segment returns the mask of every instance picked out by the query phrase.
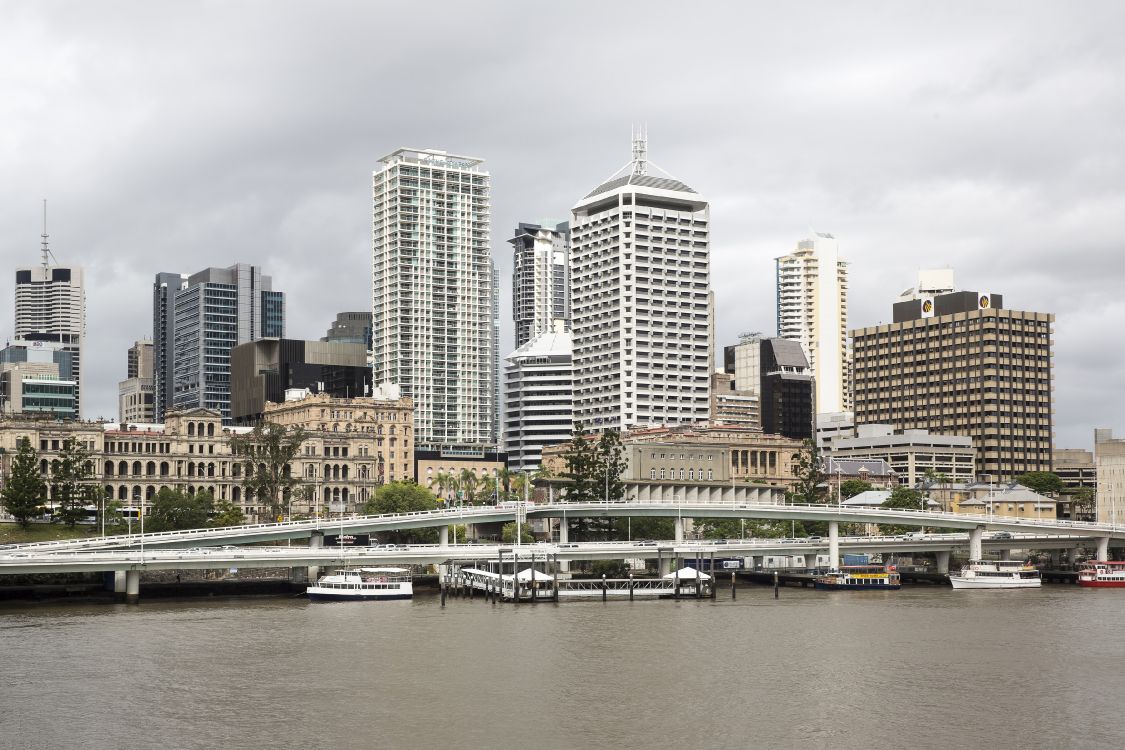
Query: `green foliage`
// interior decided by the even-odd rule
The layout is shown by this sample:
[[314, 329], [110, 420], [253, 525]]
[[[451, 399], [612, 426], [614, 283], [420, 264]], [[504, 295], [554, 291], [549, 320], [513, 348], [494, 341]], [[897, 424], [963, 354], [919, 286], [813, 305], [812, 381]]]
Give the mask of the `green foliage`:
[[301, 480], [289, 470], [290, 463], [299, 453], [307, 434], [302, 428], [288, 429], [284, 426], [266, 422], [257, 425], [250, 433], [232, 438], [231, 445], [235, 454], [243, 456], [243, 489], [259, 503], [268, 507], [268, 512], [259, 515], [268, 515], [271, 520], [282, 514], [284, 491], [297, 492]]
[[621, 478], [625, 470], [624, 450], [618, 430], [607, 430], [598, 441], [594, 457], [595, 461], [593, 477], [593, 492], [599, 499], [611, 502], [624, 500], [625, 486]]
[[1073, 514], [1076, 519], [1080, 517], [1084, 518], [1093, 516], [1095, 512], [1095, 504], [1096, 492], [1093, 488], [1087, 487], [1081, 487], [1076, 489], [1070, 494], [1073, 502]]
[[20, 441], [17, 453], [13, 460], [10, 472], [0, 493], [4, 509], [15, 518], [22, 528], [27, 528], [32, 518], [43, 513], [46, 490], [46, 486], [40, 474], [38, 454], [31, 444], [29, 439], [25, 438]]
[[802, 448], [798, 454], [795, 473], [796, 480], [793, 485], [790, 497], [794, 503], [819, 504], [826, 502], [826, 488], [821, 486], [826, 481], [826, 476], [821, 468], [820, 454], [818, 446], [814, 440], [805, 440]]
[[571, 443], [563, 455], [566, 467], [563, 477], [572, 481], [565, 489], [564, 499], [569, 502], [592, 502], [596, 499], [594, 481], [597, 471], [597, 446], [582, 423], [578, 421], [575, 425]]
[[1047, 495], [1056, 495], [1062, 492], [1064, 488], [1062, 479], [1056, 474], [1052, 472], [1030, 472], [1019, 476], [1015, 479], [1017, 483], [1040, 494]]
[[[514, 521], [503, 524], [501, 532], [501, 540], [505, 543], [513, 543], [516, 537], [516, 525]], [[534, 537], [527, 523], [523, 523], [520, 528], [520, 537], [521, 543], [534, 543]]]
[[[364, 512], [370, 514], [406, 513], [436, 509], [439, 505], [433, 493], [411, 481], [394, 481], [377, 488], [373, 496], [365, 505]], [[439, 533], [437, 528], [418, 529], [384, 532], [382, 535], [387, 542], [408, 544], [419, 544], [436, 543]]]
[[624, 528], [627, 534], [634, 540], [670, 540], [674, 538], [674, 519], [657, 517], [633, 517], [629, 519], [617, 519], [617, 530]]
[[[922, 491], [904, 486], [895, 486], [887, 500], [882, 503], [880, 507], [916, 510], [922, 510], [924, 501]], [[916, 527], [897, 525], [881, 524], [879, 527], [882, 534], [901, 534], [916, 530]]]
[[841, 499], [846, 500], [856, 496], [864, 492], [871, 491], [874, 489], [873, 485], [869, 482], [857, 479], [848, 479], [841, 483], [839, 489]]
[[595, 577], [600, 579], [603, 574], [608, 578], [627, 578], [629, 571], [624, 561], [620, 560], [596, 560], [591, 563], [591, 572]]
[[[121, 534], [126, 533], [129, 524], [119, 511], [126, 505], [121, 501], [107, 496], [98, 508], [99, 514], [104, 515], [104, 528], [107, 535]], [[103, 525], [103, 520], [99, 515], [97, 528], [99, 534]]]
[[209, 525], [214, 507], [214, 499], [211, 491], [201, 491], [194, 494], [188, 494], [165, 486], [157, 492], [151, 503], [151, 509], [146, 517], [145, 526], [146, 532], [154, 532], [204, 528]]
[[210, 521], [210, 525], [214, 527], [223, 527], [236, 526], [245, 523], [246, 519], [245, 515], [240, 507], [226, 500], [216, 502], [214, 508], [214, 513]]
[[71, 529], [86, 516], [85, 506], [89, 504], [98, 504], [101, 499], [101, 491], [92, 484], [93, 468], [89, 452], [73, 438], [67, 438], [57, 460], [52, 462], [51, 483], [51, 494], [54, 505], [52, 522], [61, 522]]

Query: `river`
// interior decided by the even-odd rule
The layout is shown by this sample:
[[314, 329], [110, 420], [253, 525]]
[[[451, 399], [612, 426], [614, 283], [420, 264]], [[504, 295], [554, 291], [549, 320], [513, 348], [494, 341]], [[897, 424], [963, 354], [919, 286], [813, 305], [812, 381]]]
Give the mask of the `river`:
[[797, 589], [741, 588], [733, 602], [725, 590], [716, 601], [581, 602], [511, 605], [451, 599], [443, 609], [435, 595], [421, 595], [412, 602], [311, 603], [301, 597], [143, 602], [139, 605], [7, 604], [0, 611], [0, 746], [4, 748], [592, 748], [1116, 748], [1125, 744], [1125, 640], [1121, 627], [1125, 592], [1050, 585], [1038, 591], [989, 592], [918, 586], [897, 592], [817, 592]]

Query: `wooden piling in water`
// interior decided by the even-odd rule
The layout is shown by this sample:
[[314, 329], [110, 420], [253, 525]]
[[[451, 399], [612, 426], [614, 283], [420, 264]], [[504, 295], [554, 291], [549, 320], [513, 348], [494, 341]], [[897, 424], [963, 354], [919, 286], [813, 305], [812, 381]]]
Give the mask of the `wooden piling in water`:
[[734, 600], [736, 599], [736, 571], [732, 570], [731, 573], [731, 599]]
[[774, 597], [776, 600], [779, 596], [779, 582], [778, 573], [775, 569], [774, 574]]

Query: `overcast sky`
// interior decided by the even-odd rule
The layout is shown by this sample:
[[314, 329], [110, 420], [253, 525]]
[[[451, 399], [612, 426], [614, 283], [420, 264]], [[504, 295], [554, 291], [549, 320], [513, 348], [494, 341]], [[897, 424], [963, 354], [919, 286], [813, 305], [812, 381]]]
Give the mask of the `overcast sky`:
[[51, 246], [59, 261], [87, 268], [86, 417], [116, 417], [116, 382], [125, 377], [127, 347], [151, 332], [152, 275], [246, 262], [261, 264], [287, 296], [289, 337], [319, 339], [339, 310], [370, 308], [370, 179], [378, 159], [399, 147], [434, 148], [484, 158], [492, 177], [492, 248], [503, 278], [502, 354], [511, 349], [509, 237], [517, 221], [567, 218], [570, 205], [629, 159], [630, 124], [648, 123], [651, 160], [712, 200], [712, 262], [720, 347], [744, 331], [775, 332], [773, 260], [813, 229], [835, 234], [850, 265], [852, 327], [888, 321], [893, 298], [925, 267], [953, 266], [961, 288], [1002, 293], [1007, 307], [1056, 313], [1056, 437], [1059, 446], [1089, 447], [1094, 426], [1125, 428], [1125, 316], [1122, 223], [1125, 212], [1124, 6], [1119, 3], [910, 3], [410, 2], [18, 3], [0, 4], [0, 266], [7, 303], [0, 306], [0, 334], [11, 337], [14, 267], [37, 264], [42, 198], [48, 198]]

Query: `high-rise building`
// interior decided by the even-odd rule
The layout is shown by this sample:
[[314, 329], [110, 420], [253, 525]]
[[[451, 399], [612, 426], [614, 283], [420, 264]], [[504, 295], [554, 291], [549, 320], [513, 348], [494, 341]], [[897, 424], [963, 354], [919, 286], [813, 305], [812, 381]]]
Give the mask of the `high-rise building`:
[[572, 342], [570, 334], [563, 330], [563, 320], [557, 320], [555, 331], [540, 334], [520, 347], [506, 358], [505, 420], [504, 441], [510, 468], [517, 471], [533, 471], [539, 468], [543, 446], [569, 441], [573, 431], [572, 365]]
[[855, 424], [887, 424], [896, 429], [926, 429], [939, 434], [970, 436], [977, 451], [976, 467], [979, 480], [1005, 483], [1026, 472], [1052, 470], [1052, 314], [1004, 309], [1001, 295], [972, 292], [956, 292], [894, 303], [892, 323], [853, 330]]
[[[257, 266], [239, 263], [227, 268], [207, 268], [184, 279], [177, 274], [158, 274], [154, 288], [154, 327], [153, 338], [156, 403], [165, 410], [154, 415], [158, 421], [169, 411], [203, 408], [219, 411], [225, 423], [230, 424], [230, 354], [235, 345], [269, 337], [284, 337], [284, 293], [272, 290], [272, 280]], [[171, 379], [171, 401], [167, 401], [167, 384], [160, 379]]]
[[761, 430], [760, 396], [757, 390], [739, 390], [734, 387], [734, 375], [724, 372], [715, 372], [711, 374], [710, 395], [710, 423], [717, 425], [726, 425], [757, 430]]
[[154, 422], [163, 423], [167, 412], [172, 410], [174, 392], [173, 387], [173, 350], [175, 331], [175, 294], [183, 288], [187, 277], [177, 273], [157, 273], [153, 287], [153, 380], [154, 402]]
[[78, 266], [57, 264], [49, 247], [44, 213], [44, 230], [42, 236], [42, 265], [17, 269], [15, 281], [15, 339], [58, 344], [71, 354], [71, 379], [75, 380], [74, 399], [75, 416], [81, 417], [82, 371], [82, 357], [85, 335], [85, 301], [83, 269]]
[[847, 263], [839, 257], [838, 241], [830, 234], [815, 233], [811, 238], [799, 241], [794, 252], [776, 259], [778, 337], [801, 342], [815, 378], [817, 412], [838, 412], [850, 409], [850, 398], [847, 347], [848, 318], [847, 283]]
[[709, 258], [709, 202], [677, 178], [649, 175], [646, 142], [642, 136], [634, 141], [634, 161], [577, 202], [571, 213], [571, 278], [575, 419], [594, 432], [631, 427], [702, 422], [708, 418], [711, 357]]
[[513, 238], [509, 241], [513, 246], [512, 308], [515, 325], [515, 343], [517, 350], [539, 335], [556, 330], [554, 321], [563, 321], [565, 329], [569, 329], [570, 313], [569, 267], [569, 226], [564, 222], [551, 227], [528, 223], [520, 223]]
[[1099, 523], [1115, 525], [1125, 523], [1125, 438], [1114, 438], [1112, 429], [1098, 427], [1095, 431], [1096, 501], [1096, 519]]
[[150, 341], [138, 341], [128, 350], [127, 361], [127, 378], [119, 382], [119, 420], [122, 424], [137, 423], [155, 423], [155, 402], [153, 368], [154, 344]]
[[373, 173], [372, 339], [375, 384], [398, 384], [403, 395], [413, 399], [416, 441], [420, 450], [442, 450], [444, 446], [496, 446], [498, 439], [498, 318], [497, 279], [490, 252], [490, 201], [488, 173], [481, 168], [482, 160], [439, 151], [402, 148], [381, 159], [381, 167]]
[[372, 318], [371, 312], [339, 312], [327, 332], [326, 336], [321, 338], [321, 342], [359, 344], [363, 344], [367, 350], [371, 350], [372, 340]]
[[762, 339], [759, 364], [761, 375], [761, 423], [763, 432], [800, 440], [812, 439], [814, 427], [814, 393], [815, 383], [802, 347], [797, 342], [779, 338]]
[[367, 361], [367, 351], [363, 343], [344, 343], [264, 338], [256, 341], [238, 345], [231, 351], [231, 417], [234, 424], [253, 424], [259, 421], [265, 412], [267, 402], [282, 403], [288, 390], [297, 389], [343, 398], [369, 397], [373, 395], [371, 384], [372, 373]]
[[54, 419], [74, 420], [78, 417], [76, 402], [77, 381], [73, 374], [74, 353], [65, 345], [57, 342], [17, 340], [0, 351], [0, 412], [6, 415], [27, 414], [42, 414]]

